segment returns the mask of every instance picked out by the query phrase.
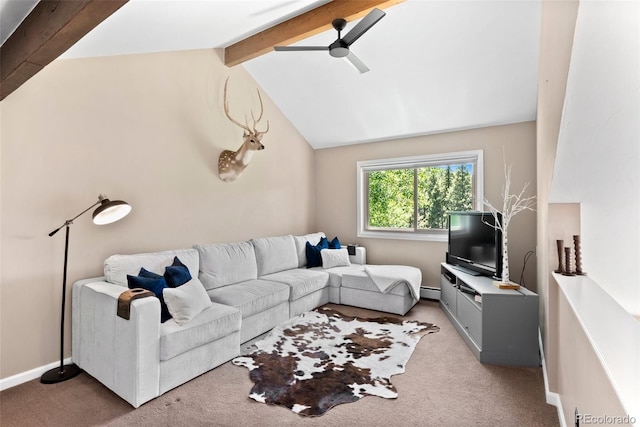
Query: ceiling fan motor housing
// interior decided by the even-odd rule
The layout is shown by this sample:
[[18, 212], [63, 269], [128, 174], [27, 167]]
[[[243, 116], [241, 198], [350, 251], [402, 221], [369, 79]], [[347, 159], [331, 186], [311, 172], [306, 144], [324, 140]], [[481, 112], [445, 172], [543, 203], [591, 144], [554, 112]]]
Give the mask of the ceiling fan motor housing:
[[347, 22], [345, 19], [341, 18], [337, 18], [332, 21], [332, 26], [339, 32], [343, 30], [346, 26]]
[[341, 58], [346, 56], [350, 53], [348, 45], [342, 39], [338, 39], [329, 46], [329, 52], [332, 57]]
[[338, 31], [338, 39], [329, 46], [329, 52], [332, 57], [341, 58], [347, 56], [349, 53], [349, 48], [347, 43], [342, 40], [341, 35], [341, 31], [346, 27], [347, 21], [342, 18], [337, 18], [332, 21], [332, 25], [334, 29]]

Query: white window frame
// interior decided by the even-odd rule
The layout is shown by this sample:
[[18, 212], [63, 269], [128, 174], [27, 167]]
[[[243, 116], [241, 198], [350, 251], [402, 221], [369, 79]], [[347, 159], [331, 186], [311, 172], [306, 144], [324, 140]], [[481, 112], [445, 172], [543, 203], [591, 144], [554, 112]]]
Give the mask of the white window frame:
[[369, 171], [378, 170], [413, 168], [450, 164], [472, 163], [476, 165], [474, 172], [475, 176], [474, 208], [479, 211], [483, 210], [484, 191], [483, 156], [483, 150], [466, 151], [395, 158], [361, 161], [357, 161], [357, 237], [369, 238], [398, 239], [411, 240], [434, 241], [446, 242], [449, 234], [435, 231], [418, 232], [411, 230], [370, 230], [366, 229], [367, 221], [367, 213], [365, 208], [368, 204], [366, 199], [367, 195], [365, 173]]

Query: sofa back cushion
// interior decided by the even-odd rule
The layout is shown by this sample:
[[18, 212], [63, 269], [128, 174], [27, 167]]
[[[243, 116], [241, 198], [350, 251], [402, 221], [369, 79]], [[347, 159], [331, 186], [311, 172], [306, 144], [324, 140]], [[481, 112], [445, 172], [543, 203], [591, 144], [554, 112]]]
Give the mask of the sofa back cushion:
[[205, 289], [209, 290], [257, 278], [257, 272], [256, 257], [253, 245], [247, 241], [244, 242], [201, 245], [194, 246], [200, 257], [200, 268], [199, 279], [204, 284]]
[[127, 275], [137, 276], [141, 268], [160, 275], [165, 274], [165, 267], [172, 265], [176, 256], [187, 267], [192, 277], [197, 277], [199, 270], [199, 259], [198, 252], [194, 249], [180, 249], [149, 253], [145, 253], [126, 255], [113, 255], [105, 260], [104, 267], [105, 281], [122, 286], [127, 287]]
[[298, 267], [304, 267], [307, 265], [306, 248], [306, 243], [309, 242], [313, 246], [317, 245], [322, 237], [326, 237], [324, 232], [317, 232], [299, 236], [294, 236], [294, 238], [298, 260]]
[[254, 239], [251, 241], [255, 249], [258, 273], [258, 277], [291, 269], [298, 268], [298, 257], [295, 242], [292, 235], [285, 236]]

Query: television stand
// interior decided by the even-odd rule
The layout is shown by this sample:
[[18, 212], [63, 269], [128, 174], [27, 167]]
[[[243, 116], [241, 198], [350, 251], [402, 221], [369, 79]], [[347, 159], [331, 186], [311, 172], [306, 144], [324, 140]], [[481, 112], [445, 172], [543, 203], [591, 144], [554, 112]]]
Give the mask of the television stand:
[[458, 265], [450, 265], [450, 267], [457, 270], [469, 275], [474, 276], [481, 276], [481, 273]]
[[499, 289], [493, 286], [491, 277], [468, 274], [457, 267], [446, 263], [441, 263], [441, 307], [455, 328], [477, 359], [482, 363], [525, 366], [540, 366], [540, 357], [538, 343], [538, 331], [539, 321], [538, 306], [539, 300], [538, 295], [525, 288], [514, 290]]

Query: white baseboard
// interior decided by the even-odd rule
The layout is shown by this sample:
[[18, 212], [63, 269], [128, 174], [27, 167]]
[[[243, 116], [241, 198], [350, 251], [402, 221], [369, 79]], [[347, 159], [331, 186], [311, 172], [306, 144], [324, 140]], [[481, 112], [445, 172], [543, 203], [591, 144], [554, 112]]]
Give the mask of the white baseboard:
[[539, 328], [538, 332], [539, 348], [542, 364], [542, 368], [544, 380], [545, 392], [546, 403], [555, 406], [557, 410], [559, 421], [561, 427], [567, 427], [561, 400], [559, 394], [549, 390], [549, 386], [546, 365], [544, 350], [542, 342], [541, 333]]
[[441, 289], [432, 287], [425, 286], [421, 286], [420, 291], [420, 297], [435, 300], [440, 300]]
[[[0, 380], [0, 391], [2, 391], [13, 387], [32, 380], [41, 377], [41, 375], [51, 369], [55, 368], [59, 366], [59, 361], [21, 373]], [[63, 361], [65, 365], [72, 363], [72, 358], [68, 358]]]

